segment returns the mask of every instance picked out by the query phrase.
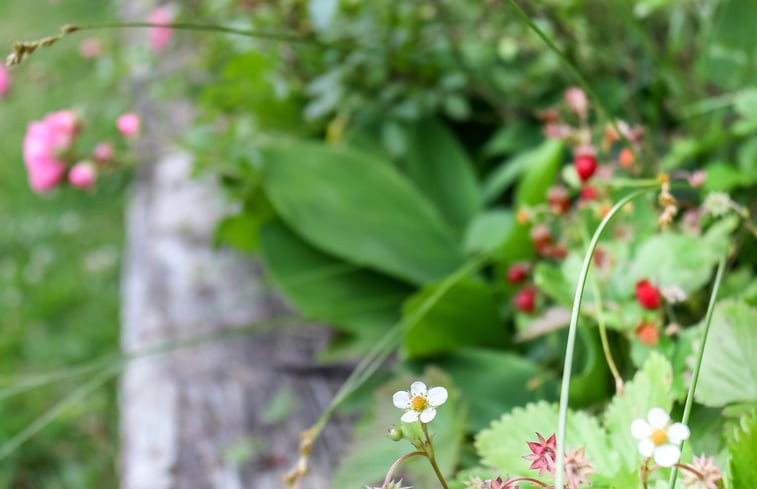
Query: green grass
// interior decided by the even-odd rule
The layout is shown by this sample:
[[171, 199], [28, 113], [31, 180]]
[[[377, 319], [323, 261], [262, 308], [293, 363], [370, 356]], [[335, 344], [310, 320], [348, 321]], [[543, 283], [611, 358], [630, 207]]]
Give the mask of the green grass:
[[[124, 108], [103, 73], [108, 71], [107, 59], [97, 61], [80, 58], [77, 43], [86, 36], [73, 36], [54, 47], [40, 51], [13, 72], [13, 88], [10, 96], [0, 102], [0, 291], [0, 390], [28, 374], [58, 370], [118, 350], [118, 296], [119, 264], [122, 251], [124, 187], [123, 176], [109, 176], [99, 182], [97, 190], [85, 193], [63, 188], [43, 197], [29, 191], [20, 152], [28, 121], [42, 118], [47, 112], [72, 107], [82, 110], [86, 125], [79, 147], [84, 152], [100, 139], [116, 139], [112, 116]], [[33, 489], [117, 487], [117, 417], [114, 382], [72, 408], [5, 459], [0, 459], [0, 487]], [[56, 5], [44, 1], [4, 0], [0, 4], [0, 50], [4, 56], [12, 40], [28, 40], [56, 33], [62, 23], [112, 19], [109, 1], [65, 0]], [[85, 381], [80, 378], [34, 389], [0, 402], [0, 446]], [[98, 106], [97, 100], [117, 100], [108, 106]], [[115, 45], [104, 40], [106, 49]]]

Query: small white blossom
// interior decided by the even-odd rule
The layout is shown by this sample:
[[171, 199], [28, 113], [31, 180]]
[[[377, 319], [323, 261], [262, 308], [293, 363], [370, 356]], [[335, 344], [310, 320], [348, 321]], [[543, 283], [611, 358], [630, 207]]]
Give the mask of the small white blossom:
[[685, 424], [677, 422], [672, 424], [669, 414], [661, 408], [657, 407], [650, 410], [646, 419], [635, 419], [631, 425], [631, 432], [633, 437], [638, 440], [638, 449], [643, 457], [653, 457], [656, 463], [663, 467], [671, 467], [679, 461], [681, 455], [680, 444], [690, 436], [690, 430]]
[[393, 402], [394, 406], [405, 411], [401, 418], [403, 422], [411, 423], [419, 420], [423, 423], [427, 423], [434, 419], [436, 412], [436, 408], [445, 403], [448, 397], [448, 391], [443, 387], [433, 387], [429, 390], [423, 382], [417, 381], [412, 383], [409, 391], [398, 391], [393, 396]]

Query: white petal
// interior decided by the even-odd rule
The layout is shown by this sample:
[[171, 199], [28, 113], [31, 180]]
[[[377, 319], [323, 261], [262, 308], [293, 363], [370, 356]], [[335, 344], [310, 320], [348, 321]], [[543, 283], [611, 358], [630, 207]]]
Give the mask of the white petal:
[[658, 447], [654, 450], [654, 459], [656, 463], [663, 467], [670, 467], [677, 463], [680, 458], [681, 453], [679, 448], [677, 446], [669, 444], [665, 444]]
[[407, 409], [410, 407], [411, 401], [409, 393], [406, 391], [397, 391], [393, 396], [393, 403], [395, 407], [402, 409]]
[[411, 396], [426, 396], [427, 388], [424, 382], [419, 381], [411, 383], [410, 392]]
[[661, 408], [655, 407], [650, 410], [648, 414], [648, 419], [649, 423], [652, 428], [658, 428], [662, 429], [666, 427], [670, 420], [670, 418], [667, 412]]
[[634, 438], [638, 440], [648, 439], [652, 432], [652, 429], [646, 421], [642, 419], [637, 419], [632, 422], [631, 429], [631, 433]]
[[424, 409], [420, 415], [420, 419], [422, 423], [427, 423], [434, 419], [437, 410], [432, 407], [427, 407], [429, 408]]
[[683, 441], [689, 438], [690, 434], [690, 430], [685, 424], [681, 423], [675, 423], [669, 427], [667, 432], [667, 436], [670, 442], [675, 445], [679, 445]]
[[655, 446], [653, 442], [649, 439], [640, 440], [637, 446], [639, 451], [642, 456], [647, 457], [651, 457], [655, 450]]
[[428, 403], [433, 407], [438, 407], [445, 403], [448, 398], [448, 394], [447, 390], [443, 387], [433, 387], [428, 391], [427, 398]]
[[400, 417], [403, 422], [412, 423], [417, 421], [419, 417], [419, 413], [418, 412], [413, 410], [410, 410], [406, 412]]

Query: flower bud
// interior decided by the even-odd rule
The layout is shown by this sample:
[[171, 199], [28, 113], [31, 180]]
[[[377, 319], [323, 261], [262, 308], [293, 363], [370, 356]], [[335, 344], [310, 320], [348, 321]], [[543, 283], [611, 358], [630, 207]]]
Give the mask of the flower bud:
[[394, 426], [393, 426], [388, 430], [387, 435], [391, 440], [396, 441], [403, 439], [404, 435], [404, 434], [401, 428]]

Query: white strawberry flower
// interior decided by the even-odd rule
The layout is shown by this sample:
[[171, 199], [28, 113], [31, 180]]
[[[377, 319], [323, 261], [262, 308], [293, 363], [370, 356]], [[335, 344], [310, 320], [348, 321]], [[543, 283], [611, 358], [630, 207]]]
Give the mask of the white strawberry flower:
[[429, 390], [423, 382], [417, 381], [411, 384], [409, 391], [398, 391], [393, 396], [393, 402], [394, 406], [406, 412], [400, 417], [403, 422], [411, 423], [419, 420], [423, 423], [428, 423], [433, 420], [436, 414], [436, 408], [445, 403], [448, 397], [448, 391], [443, 387], [433, 387]]
[[656, 463], [663, 467], [671, 467], [679, 461], [681, 455], [680, 444], [690, 436], [690, 429], [684, 424], [679, 422], [671, 423], [670, 417], [666, 411], [661, 408], [657, 407], [650, 410], [646, 419], [635, 419], [631, 425], [631, 432], [633, 437], [638, 440], [638, 449], [643, 457], [653, 457]]

